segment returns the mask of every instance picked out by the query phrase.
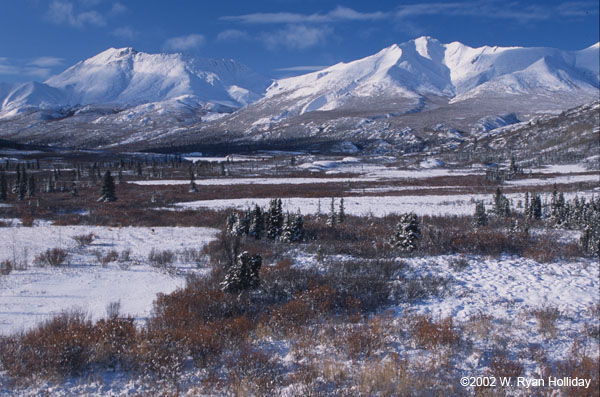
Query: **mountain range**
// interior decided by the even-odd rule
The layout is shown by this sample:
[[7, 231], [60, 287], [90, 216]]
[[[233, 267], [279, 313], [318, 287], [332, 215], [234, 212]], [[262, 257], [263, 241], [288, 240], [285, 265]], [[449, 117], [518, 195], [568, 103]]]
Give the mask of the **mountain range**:
[[579, 51], [567, 51], [542, 47], [488, 47], [472, 48], [458, 42], [444, 44], [430, 37], [420, 38], [388, 47], [371, 56], [347, 63], [340, 63], [313, 73], [272, 81], [261, 76], [236, 61], [203, 59], [179, 54], [147, 54], [130, 48], [110, 49], [77, 64], [41, 83], [33, 82], [18, 85], [0, 84], [0, 137], [28, 143], [57, 143], [82, 147], [192, 145], [196, 143], [269, 142], [300, 140], [330, 140], [359, 147], [367, 141], [377, 149], [391, 145], [400, 150], [417, 150], [433, 140], [456, 140], [463, 136], [530, 119], [541, 113], [553, 113], [599, 99], [599, 43]]

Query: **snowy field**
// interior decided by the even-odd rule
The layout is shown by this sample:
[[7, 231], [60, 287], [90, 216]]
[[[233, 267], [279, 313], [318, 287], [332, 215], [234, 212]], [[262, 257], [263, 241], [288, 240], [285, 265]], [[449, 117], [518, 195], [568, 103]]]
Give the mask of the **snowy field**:
[[532, 178], [506, 181], [505, 184], [511, 186], [538, 186], [542, 185], [563, 184], [567, 184], [587, 182], [595, 182], [600, 183], [600, 177], [596, 174], [590, 174], [586, 175], [566, 175], [558, 177], [546, 178], [547, 179]]
[[[7, 275], [0, 276], [0, 334], [8, 334], [35, 326], [39, 322], [65, 310], [76, 308], [83, 310], [95, 319], [106, 316], [106, 306], [111, 302], [121, 301], [121, 313], [130, 315], [140, 321], [148, 316], [157, 293], [168, 293], [184, 285], [184, 273], [202, 271], [195, 263], [176, 262], [173, 271], [165, 272], [148, 265], [148, 255], [152, 249], [180, 252], [193, 249], [197, 250], [214, 238], [217, 230], [205, 228], [158, 227], [154, 228], [133, 227], [117, 228], [77, 226], [46, 226], [32, 227], [0, 227], [0, 261], [8, 259], [16, 263], [28, 263], [28, 269], [14, 271]], [[32, 264], [34, 257], [48, 248], [63, 248], [70, 252], [69, 265], [61, 268], [47, 267], [38, 267]], [[101, 266], [96, 255], [104, 255], [113, 250], [120, 254], [129, 249], [129, 259], [121, 263], [117, 261]], [[93, 233], [96, 237], [91, 244], [83, 248], [77, 246], [72, 236]]]
[[[366, 196], [358, 196], [344, 197], [345, 213], [358, 216], [368, 215], [379, 217], [395, 213], [399, 214], [412, 212], [420, 216], [429, 215], [473, 215], [476, 201], [483, 200], [488, 209], [492, 206], [492, 194], [478, 194], [472, 195], [458, 194], [456, 195], [442, 195]], [[203, 200], [175, 204], [177, 208], [192, 209], [197, 208], [207, 208], [217, 210], [232, 208], [243, 210], [252, 207], [256, 204], [262, 207], [267, 207], [271, 199], [263, 198]], [[305, 198], [295, 197], [282, 199], [282, 206], [284, 211], [295, 212], [299, 211], [303, 214], [319, 214], [319, 206], [321, 214], [326, 214], [330, 209], [331, 197], [313, 198]], [[504, 195], [516, 205], [518, 201], [524, 199], [524, 194], [517, 193]], [[595, 192], [579, 192], [578, 197], [591, 197]], [[566, 200], [574, 198], [574, 193], [564, 194]], [[549, 195], [541, 195], [542, 200], [549, 199]], [[335, 198], [336, 208], [339, 204], [339, 198]]]

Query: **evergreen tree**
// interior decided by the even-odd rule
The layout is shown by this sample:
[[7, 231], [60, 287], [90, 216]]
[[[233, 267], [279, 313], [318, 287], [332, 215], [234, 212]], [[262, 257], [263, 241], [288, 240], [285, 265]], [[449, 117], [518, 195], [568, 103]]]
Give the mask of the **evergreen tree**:
[[190, 193], [197, 192], [198, 192], [197, 185], [196, 187], [195, 180], [195, 173], [193, 168], [194, 167], [190, 165], [189, 170], [190, 184], [189, 191]]
[[343, 197], [341, 198], [340, 199], [339, 210], [337, 215], [337, 219], [338, 223], [342, 223], [345, 221], [346, 217], [345, 212], [344, 201]]
[[333, 197], [332, 196], [330, 208], [330, 212], [327, 219], [327, 225], [334, 229], [337, 220], [337, 216], [335, 210], [335, 202]]
[[4, 171], [0, 172], [0, 201], [6, 201], [8, 197], [8, 185], [6, 177]]
[[291, 241], [295, 242], [304, 240], [305, 233], [304, 226], [304, 220], [301, 214], [296, 214], [293, 219], [293, 221], [291, 225]]
[[499, 188], [497, 188], [494, 199], [495, 206], [494, 211], [497, 216], [502, 219], [510, 216], [510, 201], [503, 194]]
[[36, 186], [35, 181], [33, 175], [31, 175], [28, 177], [27, 196], [30, 197], [34, 197], [36, 192]]
[[478, 227], [487, 225], [488, 223], [488, 219], [487, 215], [483, 201], [478, 201], [476, 204], [473, 222], [474, 226]]
[[322, 214], [321, 207], [321, 201], [319, 197], [318, 201], [317, 210], [317, 215], [316, 213], [317, 218], [320, 218]]
[[287, 212], [283, 223], [281, 237], [280, 236], [281, 241], [287, 242], [291, 242], [292, 240], [292, 221], [289, 212]]
[[138, 160], [136, 163], [136, 175], [138, 176], [142, 176], [143, 174], [141, 163]]
[[234, 228], [237, 223], [238, 219], [238, 214], [233, 211], [231, 211], [227, 217], [226, 230], [228, 234], [234, 234]]
[[24, 164], [19, 178], [18, 195], [18, 200], [22, 201], [23, 200], [24, 200], [27, 193], [27, 188], [28, 186], [27, 184], [28, 180]]
[[392, 245], [406, 252], [412, 252], [417, 249], [417, 242], [421, 235], [418, 216], [412, 212], [408, 214], [403, 214], [401, 217], [391, 241]]
[[263, 214], [261, 208], [256, 204], [251, 214], [251, 221], [249, 231], [249, 235], [257, 239], [261, 239], [263, 233], [264, 227], [264, 219]]
[[281, 235], [283, 223], [282, 203], [280, 199], [271, 199], [267, 215], [267, 227], [266, 234], [269, 239], [275, 240]]
[[236, 221], [233, 227], [233, 231], [235, 235], [240, 236], [246, 236], [249, 234], [250, 222], [250, 212], [251, 211], [247, 210], [240, 216], [238, 216]]
[[101, 195], [98, 201], [101, 202], [111, 202], [117, 200], [115, 193], [115, 186], [113, 178], [109, 170], [107, 170], [104, 175], [102, 180]]
[[247, 251], [243, 251], [238, 257], [235, 264], [229, 268], [224, 280], [221, 284], [223, 292], [236, 293], [249, 289], [256, 289], [260, 284], [259, 271], [262, 265], [262, 257], [258, 255], [251, 256]]
[[21, 184], [21, 173], [19, 164], [17, 164], [16, 171], [16, 176], [15, 183], [13, 186], [13, 193], [18, 193], [20, 184]]
[[118, 184], [122, 184], [123, 182], [123, 174], [122, 169], [119, 169], [117, 179]]
[[536, 193], [533, 193], [531, 198], [530, 211], [530, 219], [541, 219], [542, 217], [542, 204], [540, 195]]

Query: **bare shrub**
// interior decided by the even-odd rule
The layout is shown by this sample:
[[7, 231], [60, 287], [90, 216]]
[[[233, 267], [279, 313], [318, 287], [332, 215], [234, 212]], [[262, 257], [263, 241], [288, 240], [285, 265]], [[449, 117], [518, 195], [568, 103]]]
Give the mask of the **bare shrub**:
[[460, 341], [460, 334], [454, 330], [452, 318], [448, 317], [435, 321], [431, 319], [431, 317], [420, 315], [415, 317], [416, 318], [411, 328], [412, 334], [418, 345], [427, 348], [432, 348], [444, 345], [457, 345]]
[[116, 316], [109, 316], [109, 318], [99, 320], [94, 326], [94, 347], [91, 358], [91, 362], [112, 368], [119, 367], [122, 369], [134, 368], [136, 365], [136, 354], [137, 332], [136, 327], [132, 318], [124, 318]]
[[3, 344], [3, 350], [0, 355], [2, 366], [12, 378], [23, 379], [28, 379], [33, 376], [40, 375], [47, 377], [75, 375], [81, 374], [88, 366], [91, 360], [91, 356], [94, 346], [94, 331], [91, 323], [82, 312], [75, 311], [71, 312], [64, 312], [46, 321], [36, 328], [14, 337], [9, 338], [7, 343]]
[[89, 234], [84, 234], [73, 236], [72, 239], [75, 240], [79, 247], [83, 247], [92, 243], [96, 236], [92, 233], [87, 233]]
[[101, 261], [101, 266], [105, 266], [109, 263], [117, 261], [119, 257], [119, 253], [115, 250], [111, 250], [105, 254], [102, 258]]
[[183, 263], [194, 263], [198, 265], [202, 264], [206, 260], [206, 256], [201, 249], [186, 248], [179, 253], [180, 259]]
[[29, 213], [24, 213], [21, 219], [21, 221], [23, 226], [26, 227], [32, 227], [35, 219], [33, 215]]
[[131, 261], [131, 249], [127, 248], [122, 251], [121, 252], [119, 255], [118, 260], [120, 263], [129, 262]]
[[367, 358], [384, 346], [385, 336], [385, 328], [380, 317], [375, 317], [366, 324], [358, 324], [351, 329], [346, 336], [348, 353], [351, 358], [355, 359], [362, 355]]
[[557, 332], [556, 324], [557, 320], [561, 317], [561, 312], [557, 307], [549, 306], [545, 306], [540, 308], [539, 308], [532, 311], [537, 320], [539, 332], [548, 337], [553, 338], [556, 336]]
[[590, 384], [588, 388], [578, 387], [568, 387], [566, 393], [570, 396], [587, 396], [594, 395], [594, 390], [599, 390], [600, 386], [600, 364], [597, 357], [594, 357], [588, 354], [581, 340], [576, 339], [573, 343], [568, 357], [565, 361], [558, 363], [556, 370], [557, 377], [566, 377], [584, 379], [590, 379]]
[[6, 275], [10, 274], [15, 267], [14, 263], [11, 260], [7, 259], [1, 262], [0, 263], [0, 274], [2, 275]]
[[148, 260], [151, 266], [154, 267], [164, 269], [172, 265], [175, 259], [175, 254], [172, 250], [167, 250], [159, 251], [153, 248], [152, 249], [148, 256]]
[[361, 368], [355, 381], [358, 385], [358, 389], [361, 395], [373, 395], [390, 396], [413, 395], [417, 387], [415, 380], [415, 376], [410, 373], [408, 366], [408, 362], [399, 358], [398, 354], [392, 354], [389, 358], [373, 360], [368, 362]]
[[59, 248], [52, 248], [45, 251], [37, 255], [34, 259], [34, 263], [39, 266], [49, 266], [58, 267], [64, 265], [68, 257], [68, 253], [66, 250]]
[[228, 371], [231, 377], [231, 382], [229, 386], [230, 391], [235, 395], [269, 395], [278, 382], [280, 370], [278, 366], [274, 361], [269, 354], [248, 344], [244, 343], [241, 346], [237, 354], [230, 356], [227, 362]]
[[460, 257], [452, 258], [449, 262], [449, 264], [450, 268], [457, 272], [459, 272], [465, 270], [469, 265], [469, 263], [467, 259], [463, 256], [458, 256]]
[[491, 359], [488, 371], [489, 374], [496, 377], [511, 377], [515, 379], [522, 374], [524, 367], [520, 361], [514, 361], [509, 358], [507, 352], [503, 351], [496, 351]]
[[107, 304], [106, 309], [107, 315], [110, 319], [119, 317], [120, 312], [121, 304], [120, 300], [118, 301], [111, 302]]
[[184, 369], [185, 356], [181, 353], [186, 350], [182, 339], [178, 338], [168, 331], [143, 331], [140, 336], [140, 342], [136, 347], [136, 356], [135, 354], [136, 365], [141, 372], [155, 375], [161, 380], [168, 380], [174, 384]]

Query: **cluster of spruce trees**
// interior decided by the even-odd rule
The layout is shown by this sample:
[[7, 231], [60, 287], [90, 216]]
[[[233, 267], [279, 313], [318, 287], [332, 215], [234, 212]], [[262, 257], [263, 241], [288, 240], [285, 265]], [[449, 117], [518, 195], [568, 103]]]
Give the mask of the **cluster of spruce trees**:
[[[538, 219], [544, 220], [549, 226], [583, 231], [580, 239], [581, 245], [585, 252], [595, 255], [600, 254], [600, 196], [589, 201], [577, 196], [572, 200], [565, 200], [563, 192], [558, 192], [555, 185], [549, 203], [542, 203], [541, 196], [537, 193], [526, 192], [524, 202], [524, 209], [523, 213], [527, 221]], [[494, 206], [492, 213], [499, 219], [504, 219], [511, 216], [510, 200], [504, 196], [498, 187], [494, 197]], [[473, 219], [473, 225], [477, 227], [486, 225], [488, 221], [488, 216], [483, 202], [477, 202]]]
[[264, 237], [273, 240], [277, 240], [287, 242], [292, 242], [303, 241], [305, 234], [303, 217], [300, 213], [294, 214], [287, 213], [283, 215], [281, 198], [271, 199], [268, 209], [264, 211], [257, 205], [252, 209], [248, 209], [240, 214], [233, 212], [228, 215], [226, 229], [228, 234], [239, 236], [248, 236], [257, 239]]
[[9, 187], [8, 179], [6, 176], [4, 171], [0, 171], [0, 200], [5, 201], [8, 199], [9, 189], [12, 193], [17, 194], [18, 200], [23, 200], [26, 198], [34, 197], [37, 191], [35, 178], [30, 173], [29, 176], [26, 170], [28, 167], [24, 164], [19, 164], [16, 169], [16, 177], [13, 181], [12, 187]]

